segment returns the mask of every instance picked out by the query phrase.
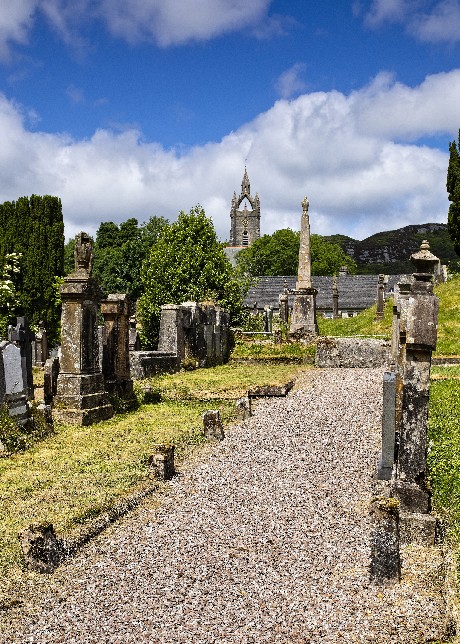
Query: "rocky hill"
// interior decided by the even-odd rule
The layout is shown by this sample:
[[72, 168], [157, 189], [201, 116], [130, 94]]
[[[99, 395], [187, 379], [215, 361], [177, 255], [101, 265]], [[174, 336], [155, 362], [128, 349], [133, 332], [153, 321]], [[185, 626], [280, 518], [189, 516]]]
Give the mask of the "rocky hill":
[[454, 268], [460, 259], [455, 252], [447, 230], [447, 225], [438, 223], [428, 223], [417, 225], [410, 225], [396, 230], [377, 233], [361, 241], [342, 235], [333, 235], [324, 237], [330, 241], [339, 244], [346, 253], [356, 260], [359, 274], [374, 274], [378, 273], [393, 274], [409, 273], [413, 272], [413, 267], [409, 259], [411, 254], [420, 248], [421, 243], [425, 238], [429, 241], [432, 252], [440, 258], [442, 263]]

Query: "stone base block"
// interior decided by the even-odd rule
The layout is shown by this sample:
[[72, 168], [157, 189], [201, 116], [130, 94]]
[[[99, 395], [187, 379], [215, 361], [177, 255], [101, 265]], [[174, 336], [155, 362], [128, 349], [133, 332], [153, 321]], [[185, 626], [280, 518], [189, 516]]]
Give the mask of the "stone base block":
[[18, 536], [22, 549], [26, 566], [29, 569], [41, 573], [51, 573], [59, 563], [62, 555], [62, 543], [56, 536], [52, 524], [47, 523], [41, 524], [32, 524], [26, 529], [20, 532]]
[[398, 499], [400, 503], [400, 508], [401, 512], [410, 513], [419, 513], [426, 514], [430, 511], [431, 501], [429, 493], [423, 490], [415, 483], [399, 480], [395, 480], [391, 482], [391, 490], [390, 495]]
[[60, 372], [57, 382], [57, 395], [55, 399], [55, 407], [53, 411], [54, 418], [62, 421], [85, 426], [113, 417], [113, 408], [109, 401], [108, 395], [104, 388], [104, 380], [101, 373], [87, 374], [72, 374]]
[[292, 380], [282, 385], [276, 385], [260, 386], [251, 388], [248, 392], [248, 397], [282, 397], [286, 396], [293, 387], [296, 381]]
[[371, 547], [370, 578], [372, 582], [381, 585], [389, 585], [400, 582], [401, 572], [401, 567], [399, 547], [400, 542], [399, 525], [399, 505], [397, 500], [390, 497], [376, 498], [372, 503], [370, 512], [373, 525]]
[[293, 336], [314, 336], [318, 334], [318, 328], [316, 320], [316, 290], [312, 288], [296, 291], [294, 293], [294, 299], [289, 334]]
[[400, 542], [403, 544], [416, 544], [428, 547], [434, 546], [435, 542], [436, 522], [436, 518], [430, 514], [414, 513], [405, 513], [401, 512], [400, 517]]
[[222, 422], [219, 410], [209, 410], [203, 413], [203, 417], [204, 433], [205, 437], [210, 440], [223, 440], [225, 436]]
[[175, 475], [174, 454], [175, 445], [159, 444], [154, 446], [154, 452], [149, 459], [149, 466], [157, 477], [162, 480], [170, 480]]

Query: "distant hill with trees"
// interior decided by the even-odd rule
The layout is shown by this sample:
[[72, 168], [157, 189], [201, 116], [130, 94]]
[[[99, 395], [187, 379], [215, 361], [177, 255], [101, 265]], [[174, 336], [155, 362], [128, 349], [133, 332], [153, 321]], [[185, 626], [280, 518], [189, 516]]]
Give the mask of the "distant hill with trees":
[[428, 223], [417, 225], [410, 225], [399, 229], [377, 233], [361, 241], [342, 235], [323, 236], [325, 240], [338, 244], [344, 252], [355, 260], [357, 265], [357, 273], [362, 274], [395, 274], [412, 273], [414, 269], [410, 261], [410, 255], [419, 249], [421, 242], [425, 239], [429, 240], [431, 251], [440, 259], [442, 264], [446, 264], [452, 269], [457, 267], [458, 257], [455, 251], [453, 243], [449, 235], [447, 224], [433, 223]]

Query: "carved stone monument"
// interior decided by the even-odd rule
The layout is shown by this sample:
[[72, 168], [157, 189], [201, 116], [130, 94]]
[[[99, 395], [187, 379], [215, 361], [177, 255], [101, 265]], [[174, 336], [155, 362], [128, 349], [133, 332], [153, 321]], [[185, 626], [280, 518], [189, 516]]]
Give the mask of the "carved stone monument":
[[127, 294], [110, 294], [107, 299], [101, 302], [101, 312], [104, 319], [104, 338], [102, 368], [106, 387], [109, 393], [118, 396], [131, 405], [135, 404], [136, 400], [133, 389], [133, 382], [130, 375], [129, 354], [129, 335], [130, 329], [129, 324], [130, 302]]
[[93, 262], [92, 239], [83, 231], [76, 236], [75, 255], [75, 271], [64, 279], [64, 283], [61, 288], [62, 306], [61, 326], [62, 330], [60, 370], [57, 383], [56, 407], [63, 411], [65, 419], [76, 424], [87, 425], [109, 418], [114, 414], [105, 389], [103, 375], [99, 364], [98, 347], [97, 306], [102, 294], [97, 281], [91, 276]]
[[316, 297], [317, 291], [312, 287], [311, 276], [310, 228], [308, 211], [309, 207], [309, 202], [306, 196], [302, 202], [302, 211], [300, 241], [299, 258], [298, 277], [294, 294], [294, 300], [290, 328], [290, 334], [293, 335], [306, 337], [316, 335], [318, 331], [316, 319]]

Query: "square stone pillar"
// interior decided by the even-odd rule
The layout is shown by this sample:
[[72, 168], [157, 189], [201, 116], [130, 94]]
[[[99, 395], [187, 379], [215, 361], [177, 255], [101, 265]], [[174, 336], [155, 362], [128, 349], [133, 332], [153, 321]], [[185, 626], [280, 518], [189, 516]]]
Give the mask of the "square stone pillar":
[[101, 313], [104, 319], [104, 338], [102, 368], [106, 388], [109, 393], [117, 396], [134, 405], [136, 400], [133, 389], [133, 382], [130, 375], [129, 354], [130, 310], [129, 296], [125, 294], [110, 294], [107, 299], [101, 302]]
[[80, 233], [76, 238], [75, 261], [75, 271], [66, 277], [61, 288], [62, 307], [61, 328], [61, 348], [60, 371], [57, 382], [56, 407], [67, 422], [83, 425], [87, 425], [109, 418], [113, 415], [113, 409], [108, 398], [99, 361], [97, 316], [98, 312], [97, 306], [101, 296], [101, 292], [97, 281], [91, 277], [93, 256], [92, 251], [92, 239], [85, 233]]

